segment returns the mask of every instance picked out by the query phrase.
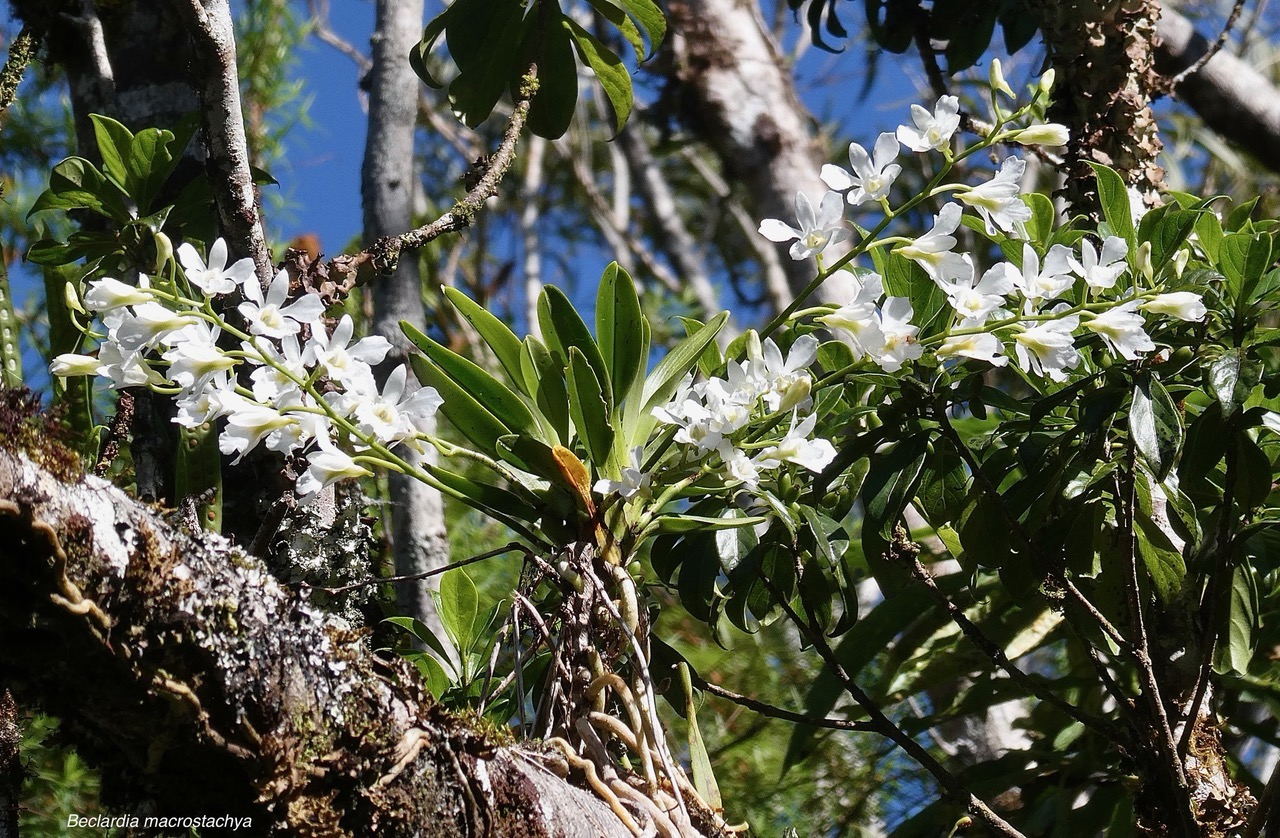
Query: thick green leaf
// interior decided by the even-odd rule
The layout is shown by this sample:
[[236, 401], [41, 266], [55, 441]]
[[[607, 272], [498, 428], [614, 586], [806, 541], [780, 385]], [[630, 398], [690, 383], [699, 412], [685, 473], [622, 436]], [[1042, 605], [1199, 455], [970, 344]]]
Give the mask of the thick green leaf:
[[540, 513], [530, 501], [508, 489], [473, 480], [437, 466], [428, 465], [430, 475], [446, 487], [444, 493], [509, 526], [517, 527], [522, 522], [532, 523], [538, 520]]
[[69, 157], [57, 164], [50, 174], [49, 188], [37, 198], [27, 216], [48, 209], [88, 209], [122, 224], [127, 223], [132, 217], [126, 205], [124, 196], [118, 187], [107, 179], [98, 168], [89, 161], [78, 157]]
[[579, 58], [594, 71], [614, 113], [614, 131], [621, 132], [633, 108], [633, 93], [630, 74], [620, 58], [592, 35], [567, 16], [565, 22], [571, 35]]
[[675, 392], [681, 380], [696, 364], [706, 346], [713, 340], [728, 319], [729, 312], [721, 312], [693, 336], [687, 337], [676, 344], [646, 378], [641, 398], [642, 405], [641, 416], [648, 416], [653, 408], [664, 406]]
[[[527, 27], [522, 48], [527, 60], [519, 63], [522, 68], [536, 62], [538, 73], [538, 91], [532, 102], [527, 124], [533, 133], [547, 139], [557, 139], [565, 133], [571, 123], [578, 96], [578, 71], [567, 18], [558, 11], [558, 4], [554, 3], [547, 14], [548, 21], [545, 26], [531, 24]], [[511, 85], [513, 94], [518, 93], [519, 78], [512, 78]], [[529, 16], [530, 22], [540, 20], [540, 13]]]
[[133, 181], [127, 163], [134, 136], [124, 125], [112, 118], [98, 114], [90, 114], [97, 146], [103, 161], [104, 172], [118, 186], [127, 192], [132, 191]]
[[1095, 173], [1103, 212], [1106, 220], [1115, 234], [1124, 238], [1130, 243], [1131, 253], [1136, 244], [1136, 230], [1134, 226], [1130, 206], [1130, 200], [1125, 183], [1117, 172], [1103, 165], [1095, 163], [1089, 163]]
[[437, 658], [425, 652], [412, 651], [403, 654], [403, 657], [415, 666], [422, 676], [428, 690], [434, 699], [439, 700], [453, 684], [451, 677]]
[[454, 287], [445, 287], [443, 291], [445, 295], [454, 306], [467, 320], [492, 350], [512, 382], [523, 389], [527, 395], [534, 396], [534, 391], [525, 388], [526, 384], [521, 365], [521, 341], [504, 322]]
[[635, 19], [648, 37], [651, 45], [649, 53], [645, 58], [651, 57], [658, 49], [665, 37], [667, 22], [661, 10], [653, 0], [609, 0], [621, 7]]
[[1021, 195], [1023, 201], [1032, 211], [1032, 218], [1026, 222], [1027, 232], [1033, 242], [1045, 245], [1054, 231], [1056, 214], [1052, 201], [1044, 193], [1033, 192]]
[[1221, 405], [1221, 412], [1224, 417], [1231, 417], [1248, 396], [1248, 387], [1241, 386], [1240, 374], [1242, 358], [1238, 351], [1224, 354], [1210, 363], [1207, 370], [1207, 382], [1212, 393], [1218, 400]]
[[1140, 469], [1135, 478], [1135, 487], [1138, 500], [1138, 508], [1134, 517], [1135, 533], [1139, 554], [1157, 596], [1163, 604], [1169, 605], [1175, 602], [1181, 591], [1186, 574], [1186, 565], [1181, 552], [1173, 542], [1167, 529], [1168, 525], [1156, 522], [1153, 512], [1152, 490], [1147, 474]]
[[638, 57], [642, 59], [646, 57], [646, 52], [644, 36], [634, 20], [613, 0], [587, 0], [588, 4], [606, 20], [617, 29], [632, 47]]
[[693, 691], [688, 664], [682, 661], [678, 666], [681, 681], [685, 695], [685, 717], [688, 721], [688, 740], [690, 751], [690, 759], [694, 784], [701, 798], [716, 812], [723, 807], [718, 786], [713, 773], [709, 756], [698, 725], [696, 710], [693, 698]]
[[433, 89], [440, 89], [443, 85], [433, 77], [428, 67], [429, 57], [439, 36], [443, 34], [449, 24], [454, 7], [450, 6], [426, 24], [419, 42], [410, 50], [409, 59], [410, 66], [423, 82]]
[[511, 433], [538, 438], [542, 437], [542, 430], [532, 413], [519, 396], [477, 365], [442, 346], [406, 321], [401, 321], [401, 329], [410, 340], [446, 375], [463, 390], [477, 401]]
[[440, 410], [458, 430], [482, 452], [495, 457], [498, 438], [510, 434], [512, 430], [439, 368], [421, 355], [411, 355], [409, 360], [412, 368], [421, 383], [435, 388], [444, 400]]
[[557, 342], [564, 352], [568, 362], [571, 347], [578, 349], [590, 367], [596, 379], [601, 385], [600, 394], [610, 411], [613, 405], [613, 392], [608, 367], [600, 348], [585, 323], [563, 291], [553, 286], [545, 286], [543, 290], [551, 327]]
[[921, 432], [901, 440], [886, 454], [872, 456], [869, 470], [862, 489], [862, 495], [866, 516], [863, 530], [872, 529], [885, 539], [890, 537], [905, 506], [909, 503], [918, 483], [926, 457], [928, 434]]
[[615, 405], [622, 401], [635, 379], [642, 371], [646, 359], [642, 358], [644, 333], [642, 322], [644, 318], [634, 283], [629, 274], [614, 262], [607, 267], [602, 276], [596, 302], [596, 331], [604, 365], [609, 373]]
[[441, 576], [438, 596], [439, 612], [442, 623], [460, 652], [465, 652], [472, 647], [476, 639], [476, 617], [479, 611], [479, 600], [477, 588], [463, 568], [456, 568], [445, 573]]
[[1163, 480], [1176, 463], [1184, 441], [1184, 430], [1180, 412], [1166, 389], [1154, 375], [1144, 374], [1136, 378], [1130, 417], [1130, 430], [1137, 450], [1158, 480]]
[[604, 386], [597, 378], [586, 357], [576, 345], [569, 349], [568, 385], [570, 413], [579, 436], [598, 472], [607, 464], [613, 441], [614, 429], [610, 423], [609, 406], [604, 397]]
[[656, 532], [660, 534], [674, 534], [699, 531], [709, 531], [753, 526], [766, 522], [769, 518], [757, 516], [733, 517], [714, 517], [683, 514], [659, 515], [653, 525]]
[[446, 32], [446, 41], [460, 73], [449, 86], [450, 101], [455, 111], [469, 127], [476, 128], [489, 117], [513, 75], [523, 71], [523, 65], [519, 61], [519, 45], [531, 27], [518, 0], [458, 0], [455, 6], [460, 7], [452, 18]]
[[567, 444], [569, 440], [569, 407], [563, 363], [556, 358], [543, 343], [529, 335], [523, 343], [520, 357], [521, 367], [521, 377], [526, 391], [531, 393], [540, 412], [549, 422], [557, 435], [561, 444]]
[[[395, 625], [408, 632], [415, 638], [439, 655], [443, 661], [449, 661], [451, 657], [445, 645], [431, 628], [417, 618], [405, 616], [392, 616], [384, 621]], [[447, 676], [445, 681], [452, 682], [452, 676]], [[445, 674], [443, 666], [440, 673]], [[440, 661], [436, 661], [438, 666]]]
[[1246, 563], [1234, 567], [1229, 598], [1229, 607], [1226, 611], [1226, 625], [1222, 630], [1214, 668], [1221, 674], [1233, 673], [1239, 675], [1246, 675], [1253, 657], [1260, 624], [1259, 620], [1260, 606], [1257, 580], [1251, 567]]

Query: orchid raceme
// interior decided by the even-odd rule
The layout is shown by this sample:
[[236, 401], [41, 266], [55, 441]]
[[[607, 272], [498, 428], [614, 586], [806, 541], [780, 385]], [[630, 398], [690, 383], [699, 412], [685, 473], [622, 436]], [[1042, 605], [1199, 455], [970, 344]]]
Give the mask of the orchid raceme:
[[835, 165], [824, 165], [821, 171], [821, 178], [829, 188], [838, 192], [848, 192], [847, 200], [850, 205], [856, 206], [869, 201], [879, 201], [888, 197], [890, 189], [901, 171], [901, 166], [895, 162], [899, 151], [899, 143], [894, 134], [885, 132], [879, 135], [874, 147], [874, 156], [868, 154], [862, 146], [851, 142], [848, 153], [853, 174]]

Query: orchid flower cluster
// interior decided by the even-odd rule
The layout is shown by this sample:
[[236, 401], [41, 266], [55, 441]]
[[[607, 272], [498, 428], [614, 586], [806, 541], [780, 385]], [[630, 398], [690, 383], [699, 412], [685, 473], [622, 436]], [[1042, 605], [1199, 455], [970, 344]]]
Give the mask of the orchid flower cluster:
[[[811, 389], [814, 381], [807, 369], [817, 357], [818, 339], [809, 334], [796, 339], [785, 358], [773, 339], [759, 340], [754, 332], [748, 334], [748, 360], [728, 363], [725, 378], [713, 377], [694, 383], [692, 375], [686, 377], [670, 404], [653, 409], [653, 415], [662, 423], [676, 427], [675, 441], [686, 446], [686, 456], [698, 462], [713, 454], [718, 455], [729, 478], [753, 487], [760, 484], [761, 472], [776, 470], [789, 462], [818, 473], [832, 461], [837, 453], [829, 440], [813, 437], [817, 415], [800, 416], [812, 407]], [[749, 429], [758, 428], [762, 420], [789, 415], [790, 427], [781, 439], [752, 441]]]
[[[403, 366], [397, 367], [379, 389], [372, 368], [383, 360], [392, 346], [384, 337], [370, 336], [353, 342], [354, 323], [347, 314], [329, 331], [320, 297], [308, 293], [289, 303], [289, 275], [282, 269], [263, 293], [250, 258], [227, 265], [227, 244], [220, 238], [211, 246], [207, 261], [188, 243], [177, 250], [182, 279], [172, 270], [166, 279], [140, 275], [136, 286], [108, 276], [89, 282], [83, 297], [69, 284], [68, 304], [79, 313], [96, 315], [105, 333], [83, 325], [85, 335], [100, 339], [97, 355], [63, 354], [53, 360], [51, 371], [58, 376], [97, 375], [108, 379], [113, 389], [142, 386], [175, 396], [178, 425], [198, 429], [222, 419], [218, 440], [220, 451], [238, 461], [259, 445], [282, 454], [305, 454], [307, 465], [296, 482], [299, 499], [306, 502], [337, 480], [373, 474], [369, 467], [398, 463], [390, 449], [401, 444], [421, 449], [427, 422], [443, 401], [433, 388], [411, 388]], [[244, 300], [235, 307], [241, 320], [234, 326], [224, 314], [224, 299], [237, 295]]]
[[[758, 232], [775, 243], [795, 240], [789, 253], [793, 259], [821, 258], [827, 248], [851, 237], [842, 208], [877, 201], [886, 215], [883, 223], [823, 278], [837, 277], [854, 292], [848, 302], [819, 309], [815, 321], [836, 331], [853, 349], [856, 360], [869, 359], [886, 372], [896, 372], [931, 350], [940, 361], [972, 359], [1004, 367], [1012, 355], [1025, 373], [1059, 382], [1081, 362], [1075, 339], [1095, 333], [1114, 354], [1131, 361], [1156, 348], [1147, 331], [1147, 316], [1165, 316], [1193, 322], [1203, 319], [1207, 311], [1198, 293], [1161, 292], [1152, 269], [1149, 244], [1132, 253], [1125, 238], [1109, 235], [1098, 245], [1082, 238], [1076, 248], [1054, 243], [1041, 259], [1025, 228], [1034, 213], [1020, 193], [1026, 162], [1016, 156], [1005, 159], [991, 179], [977, 186], [934, 181], [933, 188], [894, 211], [889, 204], [889, 190], [903, 169], [897, 161], [901, 146], [918, 153], [941, 152], [947, 170], [961, 158], [999, 143], [1063, 145], [1068, 139], [1065, 127], [1053, 124], [1010, 126], [1047, 96], [1052, 86], [1052, 70], [1039, 83], [1032, 104], [1010, 114], [1001, 110], [998, 94], [1012, 95], [996, 61], [990, 75], [996, 126], [982, 142], [957, 154], [950, 147], [960, 122], [958, 98], [942, 95], [932, 112], [914, 104], [911, 124], [880, 135], [871, 153], [855, 142], [848, 147], [851, 170], [825, 165], [820, 176], [829, 188], [815, 213], [811, 199], [801, 192], [796, 197], [797, 228], [776, 219], [763, 220]], [[951, 320], [941, 333], [922, 340], [910, 298], [886, 295], [883, 277], [871, 271], [839, 268], [856, 256], [886, 246], [919, 266], [947, 297]], [[1021, 263], [999, 262], [979, 275], [974, 254], [957, 251], [957, 232], [966, 208], [976, 212], [988, 237], [1022, 239]], [[957, 200], [943, 205], [928, 232], [916, 238], [874, 237], [890, 220], [929, 197], [954, 192]], [[1172, 262], [1179, 276], [1191, 252], [1184, 249]], [[1117, 283], [1126, 273], [1135, 280]]]

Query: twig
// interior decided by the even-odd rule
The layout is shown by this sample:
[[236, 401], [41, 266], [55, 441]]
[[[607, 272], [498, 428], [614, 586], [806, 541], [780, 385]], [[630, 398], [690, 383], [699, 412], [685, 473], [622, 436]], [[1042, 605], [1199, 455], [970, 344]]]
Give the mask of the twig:
[[1115, 735], [1114, 726], [1105, 719], [1091, 715], [1070, 704], [1053, 692], [1036, 683], [1009, 659], [1003, 648], [989, 638], [968, 617], [938, 586], [933, 578], [927, 572], [916, 556], [912, 555], [907, 566], [911, 576], [927, 588], [935, 601], [978, 649], [1009, 675], [1012, 680], [1037, 699], [1046, 702], [1087, 727], [1108, 735]]
[[1130, 439], [1126, 456], [1127, 479], [1118, 488], [1117, 495], [1125, 497], [1122, 533], [1126, 543], [1121, 551], [1125, 564], [1127, 595], [1131, 619], [1136, 636], [1133, 653], [1137, 666], [1142, 695], [1148, 705], [1155, 728], [1154, 744], [1161, 765], [1169, 772], [1176, 821], [1187, 837], [1199, 834], [1194, 815], [1189, 806], [1188, 784], [1156, 676], [1151, 656], [1137, 563], [1138, 546], [1134, 515], [1137, 503], [1136, 488], [1136, 444]]
[[1216, 40], [1205, 53], [1200, 56], [1196, 61], [1169, 80], [1165, 89], [1152, 98], [1153, 103], [1167, 93], [1172, 93], [1188, 77], [1200, 71], [1224, 46], [1245, 4], [1245, 0], [1236, 0], [1223, 28]]
[[890, 739], [932, 775], [949, 796], [965, 802], [969, 811], [981, 819], [995, 832], [1008, 838], [1026, 838], [1023, 834], [1002, 818], [983, 801], [971, 792], [919, 743], [892, 721], [846, 671], [822, 632], [815, 629], [795, 611], [789, 600], [769, 577], [762, 575], [760, 579], [802, 634], [821, 656], [829, 670], [866, 713], [874, 731]]
[[202, 104], [202, 115], [209, 155], [207, 163], [220, 225], [233, 253], [252, 258], [258, 279], [264, 288], [273, 279], [274, 272], [258, 209], [242, 112], [232, 20], [228, 0], [185, 0], [177, 4], [192, 39], [195, 56], [195, 73]]
[[373, 256], [375, 270], [380, 274], [388, 274], [394, 271], [401, 253], [405, 250], [419, 249], [444, 234], [461, 230], [471, 225], [475, 216], [486, 200], [497, 193], [498, 187], [514, 159], [516, 146], [528, 116], [531, 104], [539, 85], [536, 65], [530, 65], [521, 80], [517, 101], [498, 149], [489, 160], [483, 174], [473, 188], [448, 211], [433, 222], [402, 234], [381, 238], [366, 251]]
[[442, 574], [451, 570], [472, 564], [510, 552], [527, 552], [527, 547], [513, 542], [499, 548], [420, 573], [398, 576], [376, 576], [338, 587], [329, 587], [314, 585], [304, 581], [297, 581], [290, 583], [304, 588], [319, 590], [329, 594], [337, 594], [365, 586], [386, 583], [416, 581]]
[[1278, 799], [1280, 799], [1280, 762], [1273, 769], [1271, 775], [1260, 796], [1256, 807], [1241, 834], [1241, 838], [1258, 838], [1271, 819]]
[[731, 691], [708, 682], [691, 672], [691, 683], [695, 688], [724, 699], [768, 717], [812, 726], [837, 730], [858, 731], [875, 731], [875, 726], [870, 722], [808, 716], [804, 714], [778, 707]]

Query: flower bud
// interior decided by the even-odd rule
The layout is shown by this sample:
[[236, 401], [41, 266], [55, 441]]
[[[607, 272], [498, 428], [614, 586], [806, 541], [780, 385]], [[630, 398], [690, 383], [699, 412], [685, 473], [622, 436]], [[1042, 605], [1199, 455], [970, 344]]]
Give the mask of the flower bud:
[[759, 335], [754, 329], [749, 329], [745, 335], [746, 355], [749, 360], [755, 361], [763, 358], [762, 346]]
[[1010, 137], [1011, 141], [1025, 145], [1060, 146], [1064, 145], [1068, 142], [1069, 136], [1068, 130], [1064, 125], [1053, 123], [1033, 125], [1016, 132]]
[[162, 232], [155, 232], [154, 238], [157, 254], [155, 266], [155, 272], [158, 274], [162, 273], [165, 266], [173, 260], [174, 256], [174, 252], [172, 243], [168, 236]]
[[1015, 98], [1015, 94], [1008, 84], [1003, 74], [1000, 60], [997, 58], [992, 61], [989, 73], [989, 82], [991, 89], [995, 92], [1002, 93], [1011, 99]]
[[1154, 269], [1152, 261], [1152, 247], [1150, 242], [1144, 242], [1139, 245], [1136, 255], [1138, 267], [1141, 273], [1148, 283], [1154, 283]]
[[90, 376], [96, 375], [99, 365], [99, 360], [93, 357], [75, 354], [63, 354], [55, 357], [49, 367], [52, 374], [59, 377]]
[[1042, 75], [1038, 83], [1038, 94], [1044, 96], [1048, 96], [1051, 92], [1055, 81], [1056, 73], [1054, 68], [1050, 68]]
[[64, 299], [68, 309], [87, 316], [88, 313], [80, 301], [79, 294], [75, 284], [68, 282], [64, 284]]
[[1173, 258], [1173, 265], [1176, 278], [1180, 280], [1191, 256], [1191, 252], [1189, 248], [1180, 248]]

